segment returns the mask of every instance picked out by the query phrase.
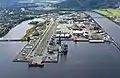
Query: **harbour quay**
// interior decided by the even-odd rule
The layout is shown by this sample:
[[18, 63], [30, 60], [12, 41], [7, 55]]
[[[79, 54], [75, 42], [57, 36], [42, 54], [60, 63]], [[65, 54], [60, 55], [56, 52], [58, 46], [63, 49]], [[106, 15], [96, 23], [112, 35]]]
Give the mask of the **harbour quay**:
[[[34, 32], [30, 34], [30, 41], [27, 42], [25, 46], [21, 49], [21, 52], [17, 55], [13, 61], [14, 62], [28, 62], [32, 59], [27, 57], [32, 54], [33, 50], [34, 51], [38, 44], [41, 40], [44, 35], [49, 28], [50, 26], [53, 22], [51, 21], [50, 20], [49, 24], [44, 21], [42, 22], [44, 23], [43, 26], [47, 27], [45, 29], [41, 29], [43, 28], [39, 26], [40, 27], [36, 27], [36, 30], [32, 31]], [[33, 35], [35, 31], [39, 32], [39, 35], [37, 35], [33, 36]]]
[[[103, 28], [96, 23], [94, 19], [87, 14], [83, 12], [74, 12], [70, 11], [72, 12], [60, 15], [58, 13], [53, 19], [53, 15], [49, 20], [50, 22], [49, 24], [45, 24], [46, 26], [46, 28], [42, 34], [42, 38], [40, 35], [39, 39], [36, 39], [36, 37], [32, 38], [27, 44], [21, 51], [15, 59], [14, 61], [17, 62], [28, 62], [28, 66], [31, 67], [44, 67], [45, 64], [54, 63], [58, 63], [59, 61], [59, 56], [62, 54], [66, 56], [69, 52], [68, 50], [69, 46], [65, 41], [71, 42], [72, 41], [76, 43], [79, 42], [86, 42], [91, 44], [92, 43], [101, 43], [110, 42], [110, 36], [105, 32]], [[50, 18], [49, 14], [48, 15]]]
[[58, 41], [60, 37], [61, 39], [61, 41], [67, 41], [82, 42], [97, 43], [103, 43], [109, 40], [109, 35], [104, 31], [102, 27], [101, 27], [95, 22], [93, 18], [90, 17], [90, 16], [83, 12], [75, 12], [68, 14], [59, 16], [58, 20], [59, 20], [58, 22], [59, 24], [56, 29], [56, 34], [55, 32], [54, 37], [58, 39]]

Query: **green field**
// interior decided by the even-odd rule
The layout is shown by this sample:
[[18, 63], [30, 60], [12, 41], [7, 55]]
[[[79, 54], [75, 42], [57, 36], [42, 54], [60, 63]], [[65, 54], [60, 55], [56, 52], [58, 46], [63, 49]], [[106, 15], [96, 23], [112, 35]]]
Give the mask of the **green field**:
[[[26, 38], [31, 36], [35, 30], [42, 31], [40, 30], [45, 30], [46, 29], [46, 25], [50, 23], [51, 22], [46, 20], [45, 22], [40, 23], [35, 26], [34, 26], [26, 31], [26, 33], [22, 38], [21, 40], [26, 40]], [[41, 34], [43, 33], [41, 33], [39, 37], [41, 37]]]
[[95, 10], [95, 12], [99, 13], [108, 17], [120, 17], [120, 10], [116, 9], [103, 9], [99, 10]]

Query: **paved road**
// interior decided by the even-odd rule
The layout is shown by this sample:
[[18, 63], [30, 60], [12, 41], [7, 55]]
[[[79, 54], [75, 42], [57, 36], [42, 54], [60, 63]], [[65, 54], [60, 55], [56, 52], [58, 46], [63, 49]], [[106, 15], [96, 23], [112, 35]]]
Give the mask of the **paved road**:
[[44, 52], [45, 48], [46, 49], [48, 42], [46, 41], [50, 40], [50, 39], [54, 32], [57, 25], [57, 24], [56, 20], [52, 25], [48, 31], [45, 35], [43, 39], [39, 44], [35, 51], [36, 54], [42, 54], [40, 53]]
[[[36, 52], [36, 48], [39, 48], [36, 46], [40, 45], [43, 40], [43, 39], [45, 36], [46, 33], [47, 35], [46, 31], [47, 30], [48, 31], [50, 27], [51, 29], [51, 25], [55, 22], [53, 21], [51, 21], [49, 25], [49, 27], [48, 25], [45, 31], [43, 32], [45, 33], [43, 37], [43, 38], [37, 41], [34, 45], [32, 43], [33, 47], [29, 53], [26, 57], [26, 58], [30, 58], [32, 55], [33, 57]], [[32, 41], [33, 41], [33, 40], [32, 39]]]

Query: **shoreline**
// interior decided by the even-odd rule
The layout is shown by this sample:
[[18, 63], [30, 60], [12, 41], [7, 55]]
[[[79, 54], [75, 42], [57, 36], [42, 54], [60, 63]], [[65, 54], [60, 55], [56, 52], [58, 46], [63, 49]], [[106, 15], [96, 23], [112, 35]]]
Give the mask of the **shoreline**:
[[[110, 36], [110, 43], [112, 43], [120, 52], [120, 45], [113, 39], [112, 39], [111, 35], [109, 35], [109, 33], [105, 31], [103, 27], [98, 24], [94, 19], [93, 17], [93, 19], [96, 23], [97, 24], [104, 30], [107, 34], [108, 35]], [[120, 24], [117, 23], [111, 19], [111, 18], [99, 13], [95, 11], [92, 11], [103, 16], [111, 21], [116, 24], [120, 26]], [[91, 17], [91, 16], [90, 15], [90, 17]]]
[[17, 22], [19, 23], [11, 28], [7, 28], [6, 27], [7, 31], [5, 30], [1, 32], [4, 32], [0, 34], [0, 38], [1, 38], [8, 34], [12, 29], [16, 27], [20, 24], [25, 21], [27, 21], [35, 19], [36, 18], [29, 18], [31, 19], [27, 19], [20, 21]]
[[107, 18], [116, 24], [120, 26], [120, 23], [119, 23], [115, 21], [111, 18], [105, 15], [95, 11], [91, 11], [94, 12], [103, 16]]

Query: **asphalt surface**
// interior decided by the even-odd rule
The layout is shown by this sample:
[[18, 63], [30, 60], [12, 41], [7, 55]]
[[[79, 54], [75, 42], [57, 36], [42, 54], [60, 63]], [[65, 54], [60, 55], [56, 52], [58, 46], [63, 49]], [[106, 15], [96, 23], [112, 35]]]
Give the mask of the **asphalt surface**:
[[44, 37], [40, 43], [38, 45], [35, 51], [35, 55], [39, 55], [43, 53], [45, 50], [48, 44], [48, 42], [52, 36], [57, 26], [57, 22], [55, 20], [54, 22], [48, 31], [48, 33], [47, 31]]

